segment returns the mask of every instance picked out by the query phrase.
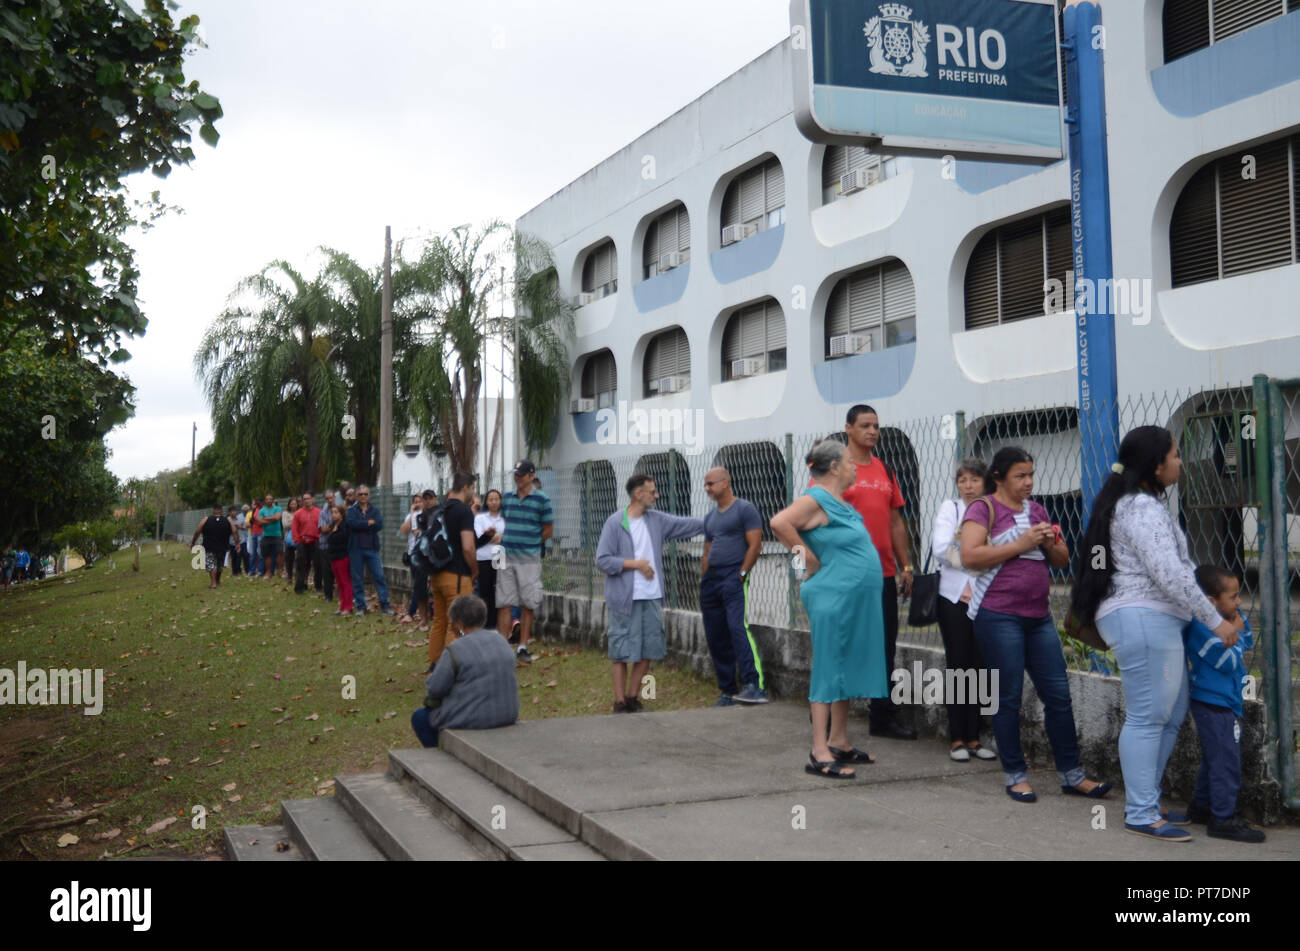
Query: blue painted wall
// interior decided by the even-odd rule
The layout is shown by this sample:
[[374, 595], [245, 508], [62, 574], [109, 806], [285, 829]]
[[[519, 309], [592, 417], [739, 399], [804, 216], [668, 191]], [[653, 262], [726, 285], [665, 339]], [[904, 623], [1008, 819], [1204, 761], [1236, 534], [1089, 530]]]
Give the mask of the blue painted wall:
[[721, 248], [709, 256], [715, 277], [720, 284], [729, 284], [770, 268], [775, 262], [779, 254], [783, 241], [785, 226], [781, 225], [757, 234], [743, 241]]
[[639, 312], [644, 313], [675, 303], [684, 295], [688, 281], [691, 265], [688, 263], [640, 282], [633, 287], [634, 300]]
[[813, 364], [813, 370], [817, 386], [823, 398], [832, 403], [852, 403], [885, 398], [899, 393], [910, 376], [915, 362], [916, 344], [908, 344], [888, 348], [882, 351], [861, 354]]

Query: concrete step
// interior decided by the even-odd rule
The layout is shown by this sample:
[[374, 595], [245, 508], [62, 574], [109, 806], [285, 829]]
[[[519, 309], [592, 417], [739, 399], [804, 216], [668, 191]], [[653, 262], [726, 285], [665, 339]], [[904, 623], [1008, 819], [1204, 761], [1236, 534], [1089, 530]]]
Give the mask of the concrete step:
[[489, 850], [502, 858], [514, 860], [581, 861], [602, 861], [603, 856], [453, 756], [436, 749], [406, 749], [389, 751], [390, 775], [416, 796], [449, 825], [484, 851]]
[[282, 802], [282, 822], [304, 859], [320, 861], [385, 861], [385, 856], [367, 837], [363, 830], [334, 798], [317, 798]]
[[336, 777], [335, 798], [370, 839], [388, 859], [403, 861], [475, 861], [487, 858], [438, 818], [430, 808], [404, 788], [402, 784], [387, 774], [379, 773]]
[[[223, 831], [223, 839], [227, 853], [232, 861], [301, 861], [304, 857], [300, 849], [294, 843], [283, 826], [226, 826]], [[277, 851], [276, 847], [281, 841], [289, 847], [282, 851]]]

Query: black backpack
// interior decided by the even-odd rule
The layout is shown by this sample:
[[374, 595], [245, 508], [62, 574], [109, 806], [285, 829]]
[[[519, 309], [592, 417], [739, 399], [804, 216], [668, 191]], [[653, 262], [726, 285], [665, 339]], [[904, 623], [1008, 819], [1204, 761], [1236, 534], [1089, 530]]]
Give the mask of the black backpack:
[[413, 561], [417, 560], [420, 568], [431, 573], [441, 571], [454, 561], [454, 552], [445, 522], [445, 509], [448, 503], [444, 503], [430, 512], [423, 512], [419, 518], [421, 529], [420, 537], [412, 554]]

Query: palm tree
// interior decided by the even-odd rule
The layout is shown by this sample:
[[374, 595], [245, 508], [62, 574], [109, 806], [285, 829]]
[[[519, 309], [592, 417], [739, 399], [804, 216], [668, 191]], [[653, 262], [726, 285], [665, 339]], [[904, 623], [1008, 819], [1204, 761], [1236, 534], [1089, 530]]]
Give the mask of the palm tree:
[[[326, 260], [320, 279], [329, 296], [328, 330], [338, 364], [347, 384], [347, 412], [355, 422], [355, 440], [350, 443], [350, 468], [355, 482], [372, 484], [378, 475], [380, 435], [379, 403], [380, 381], [382, 270], [378, 268], [368, 271], [347, 254], [327, 248], [320, 248]], [[400, 365], [404, 355], [415, 346], [415, 317], [397, 304], [398, 288], [408, 284], [403, 274], [407, 269], [400, 242], [394, 256], [394, 305], [392, 319], [394, 366]], [[394, 400], [392, 426], [400, 441], [409, 428], [409, 411], [404, 400]]]
[[561, 298], [549, 248], [537, 239], [509, 232], [507, 224], [493, 220], [476, 232], [465, 226], [429, 242], [416, 264], [394, 275], [394, 312], [399, 308], [427, 330], [422, 344], [409, 351], [402, 370], [403, 398], [425, 445], [441, 445], [449, 456], [452, 469], [472, 469], [478, 450], [477, 404], [483, 377], [482, 355], [485, 335], [503, 330], [499, 321], [488, 316], [488, 303], [499, 290], [498, 261], [514, 258], [520, 365], [520, 404], [529, 445], [548, 445], [553, 440], [559, 407], [568, 391], [568, 359], [564, 341], [572, 334], [573, 308]]
[[324, 334], [332, 308], [327, 293], [320, 280], [310, 282], [285, 261], [277, 261], [237, 285], [230, 304], [208, 330], [194, 359], [195, 372], [203, 381], [218, 441], [230, 444], [239, 489], [252, 495], [267, 486], [307, 490], [324, 481], [327, 445], [342, 432], [339, 423], [345, 411], [347, 391], [336, 367], [330, 362], [331, 342]]

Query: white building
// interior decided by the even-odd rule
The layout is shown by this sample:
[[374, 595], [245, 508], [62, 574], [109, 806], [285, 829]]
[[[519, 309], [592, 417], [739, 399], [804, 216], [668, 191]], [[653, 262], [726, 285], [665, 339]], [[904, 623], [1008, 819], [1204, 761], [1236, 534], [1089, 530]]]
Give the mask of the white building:
[[[562, 286], [578, 303], [571, 406], [546, 461], [557, 468], [639, 453], [596, 438], [600, 408], [685, 409], [701, 420], [703, 444], [781, 449], [782, 435], [840, 431], [848, 406], [867, 401], [894, 427], [896, 466], [930, 472], [936, 453], [951, 460], [952, 445], [925, 444], [903, 423], [964, 415], [963, 444], [986, 455], [1006, 438], [1057, 453], [1061, 464], [1045, 468], [1035, 493], [1079, 502], [1076, 352], [1073, 311], [1044, 314], [1044, 281], [1067, 278], [1070, 256], [1068, 162], [1040, 166], [871, 155], [861, 148], [812, 144], [794, 126], [789, 44], [782, 42], [519, 218], [518, 227], [552, 243]], [[1197, 393], [1250, 383], [1253, 374], [1300, 377], [1300, 11], [1298, 0], [1129, 0], [1104, 7], [1114, 273], [1133, 296], [1116, 326], [1120, 405], [1163, 393], [1172, 401], [1158, 421], [1190, 440], [1201, 423], [1219, 432], [1217, 448], [1184, 453], [1224, 474], [1251, 451], [1237, 433], [1236, 413], [1251, 406], [1248, 388], [1198, 401]], [[692, 484], [719, 453], [686, 462]], [[1300, 438], [1294, 413], [1287, 436]]]

